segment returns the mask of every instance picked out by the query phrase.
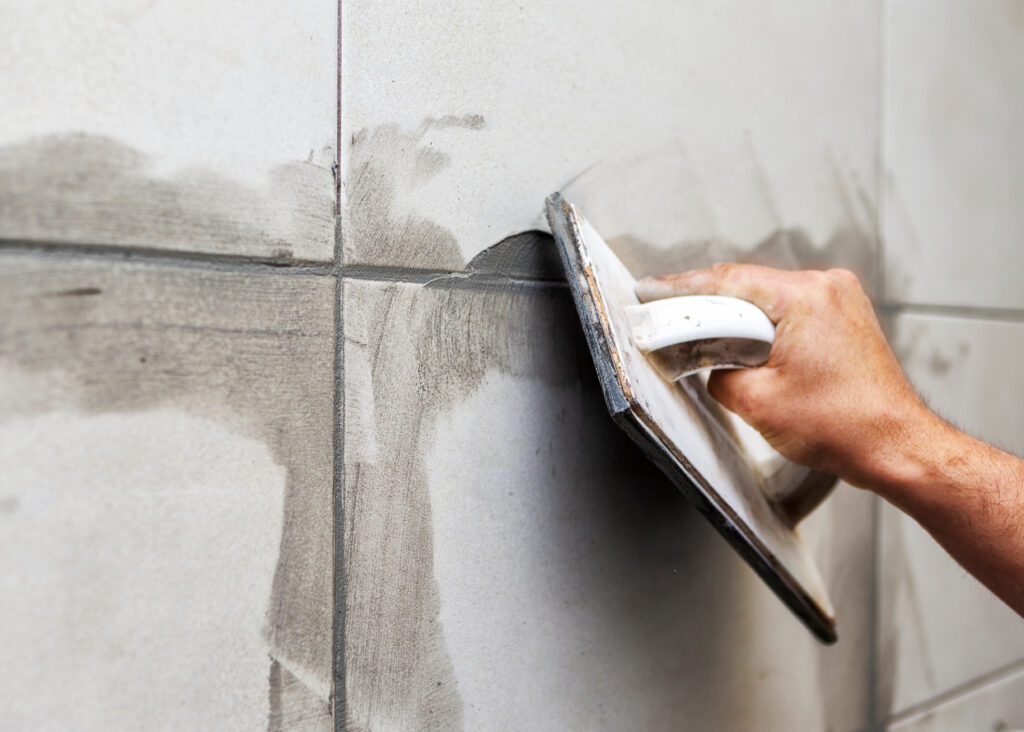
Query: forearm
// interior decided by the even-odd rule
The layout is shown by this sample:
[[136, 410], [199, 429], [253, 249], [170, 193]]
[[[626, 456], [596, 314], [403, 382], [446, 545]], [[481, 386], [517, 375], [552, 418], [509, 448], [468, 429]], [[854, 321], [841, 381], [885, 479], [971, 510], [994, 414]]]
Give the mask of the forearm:
[[1019, 613], [1024, 614], [1024, 461], [962, 433], [928, 412], [913, 427], [913, 434], [904, 435], [902, 442], [863, 484], [914, 518], [960, 563]]

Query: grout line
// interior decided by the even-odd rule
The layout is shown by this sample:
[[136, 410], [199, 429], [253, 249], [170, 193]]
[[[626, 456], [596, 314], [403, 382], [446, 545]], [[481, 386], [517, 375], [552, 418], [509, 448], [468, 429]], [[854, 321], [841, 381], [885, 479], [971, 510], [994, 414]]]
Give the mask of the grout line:
[[344, 277], [338, 275], [344, 263], [342, 215], [342, 175], [340, 167], [342, 156], [342, 0], [337, 0], [336, 130], [336, 150], [335, 181], [336, 207], [334, 248], [335, 280], [335, 356], [334, 361], [333, 460], [332, 513], [333, 519], [332, 624], [332, 725], [335, 732], [343, 732], [347, 726], [346, 654], [347, 575], [345, 569], [345, 452], [344, 429], [345, 422], [344, 367]]
[[313, 275], [331, 275], [335, 273], [334, 263], [327, 261], [301, 260], [286, 260], [242, 255], [220, 254], [175, 250], [126, 247], [111, 245], [81, 244], [0, 239], [0, 251], [21, 254], [36, 254], [41, 252], [68, 258], [115, 259], [128, 263], [161, 264], [229, 271]]
[[[353, 279], [460, 287], [479, 287], [514, 284], [562, 288], [566, 287], [565, 280], [493, 273], [481, 273], [467, 270], [429, 269], [382, 265], [339, 265], [343, 252], [340, 242], [341, 228], [339, 220], [336, 228], [335, 261], [289, 260], [253, 256], [109, 245], [0, 239], [0, 252], [23, 254], [45, 253], [68, 258], [116, 259], [126, 263], [161, 264], [242, 273], [333, 276]], [[1024, 308], [1008, 308], [916, 303], [882, 303], [875, 307], [884, 315], [918, 315], [1024, 323]]]
[[[455, 276], [436, 278], [426, 283], [425, 287], [438, 289], [459, 290], [506, 290], [510, 288], [527, 288], [535, 290], [555, 290], [568, 292], [568, 284], [563, 281], [542, 280], [504, 276], [482, 275], [468, 275], [460, 274]], [[396, 280], [387, 280], [388, 283]]]
[[901, 711], [888, 717], [885, 724], [892, 724], [899, 723], [925, 712], [933, 711], [942, 706], [959, 700], [986, 687], [1008, 679], [1024, 669], [1024, 659], [1019, 659], [949, 689], [934, 696], [912, 705]]
[[383, 265], [368, 265], [357, 264], [348, 266], [340, 266], [339, 275], [350, 279], [369, 280], [396, 281], [425, 284], [438, 278], [464, 276], [468, 274], [464, 271], [435, 269], [423, 269]]
[[551, 279], [493, 273], [475, 272], [471, 270], [437, 270], [371, 265], [354, 265], [341, 267], [338, 274], [347, 279], [429, 285], [439, 287], [468, 288], [477, 288], [491, 286], [506, 286], [512, 284], [531, 286], [564, 288], [568, 286], [564, 279]]
[[889, 315], [923, 315], [952, 318], [1015, 322], [1024, 322], [1024, 308], [1007, 308], [952, 305], [907, 303], [908, 304], [882, 304], [877, 307], [883, 313]]
[[173, 266], [239, 273], [328, 276], [348, 279], [473, 288], [514, 284], [529, 286], [562, 288], [567, 286], [564, 280], [475, 272], [468, 270], [425, 269], [379, 265], [342, 265], [341, 223], [338, 216], [334, 249], [335, 261], [287, 260], [251, 256], [109, 245], [14, 240], [0, 239], [0, 252], [29, 255], [42, 253], [68, 259], [81, 258], [85, 259], [116, 260], [124, 263]]

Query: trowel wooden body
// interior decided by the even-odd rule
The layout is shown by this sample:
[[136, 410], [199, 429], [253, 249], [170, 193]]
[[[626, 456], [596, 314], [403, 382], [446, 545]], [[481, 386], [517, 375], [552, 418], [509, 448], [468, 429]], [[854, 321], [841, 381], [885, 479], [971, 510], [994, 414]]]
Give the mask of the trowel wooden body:
[[[835, 615], [822, 579], [795, 525], [826, 496], [836, 479], [790, 463], [769, 448], [758, 436], [708, 395], [700, 374], [675, 379], [641, 348], [643, 340], [636, 335], [638, 305], [632, 275], [577, 209], [556, 194], [547, 200], [547, 213], [611, 416], [673, 481], [784, 602], [823, 643], [836, 641]], [[723, 360], [722, 366], [754, 365]], [[703, 369], [717, 364], [703, 363]]]

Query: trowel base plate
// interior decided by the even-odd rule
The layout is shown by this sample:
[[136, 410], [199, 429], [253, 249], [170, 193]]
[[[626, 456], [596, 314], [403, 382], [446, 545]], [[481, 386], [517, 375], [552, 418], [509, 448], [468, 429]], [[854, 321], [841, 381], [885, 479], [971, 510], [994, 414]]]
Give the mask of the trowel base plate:
[[[583, 262], [581, 247], [586, 248], [573, 216], [579, 216], [568, 203], [556, 194], [548, 199], [548, 216], [607, 405], [613, 420], [671, 480], [817, 638], [827, 644], [837, 640], [834, 613], [812, 562], [809, 574], [803, 562], [792, 562], [797, 574], [804, 574], [802, 583], [748, 521], [744, 521], [700, 471], [696, 469], [677, 446], [668, 441], [624, 381], [622, 353], [616, 353], [614, 359], [605, 305], [599, 295], [590, 291], [597, 286], [590, 262]], [[807, 553], [800, 544], [797, 554]]]

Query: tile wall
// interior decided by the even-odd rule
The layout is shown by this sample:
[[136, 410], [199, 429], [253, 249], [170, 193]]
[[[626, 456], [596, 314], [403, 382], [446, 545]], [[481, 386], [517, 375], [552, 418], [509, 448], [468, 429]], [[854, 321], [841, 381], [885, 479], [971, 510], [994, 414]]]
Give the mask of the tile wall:
[[735, 259], [785, 266], [852, 267], [879, 302], [908, 374], [940, 411], [984, 437], [1020, 451], [1020, 387], [1007, 376], [1024, 355], [1024, 306], [1019, 291], [1024, 102], [1024, 13], [1020, 1], [943, 2], [653, 2], [634, 7], [579, 2], [386, 4], [352, 0], [336, 3], [306, 0], [292, 4], [8, 3], [0, 61], [10, 80], [0, 115], [0, 575], [0, 643], [7, 653], [0, 713], [18, 727], [174, 727], [302, 729], [943, 729], [1024, 727], [1016, 699], [1024, 644], [1021, 622], [964, 573], [911, 521], [844, 485], [800, 529], [823, 572], [840, 620], [837, 646], [820, 647], [730, 548], [609, 422], [542, 214], [543, 197], [558, 189], [580, 206], [637, 276]]

